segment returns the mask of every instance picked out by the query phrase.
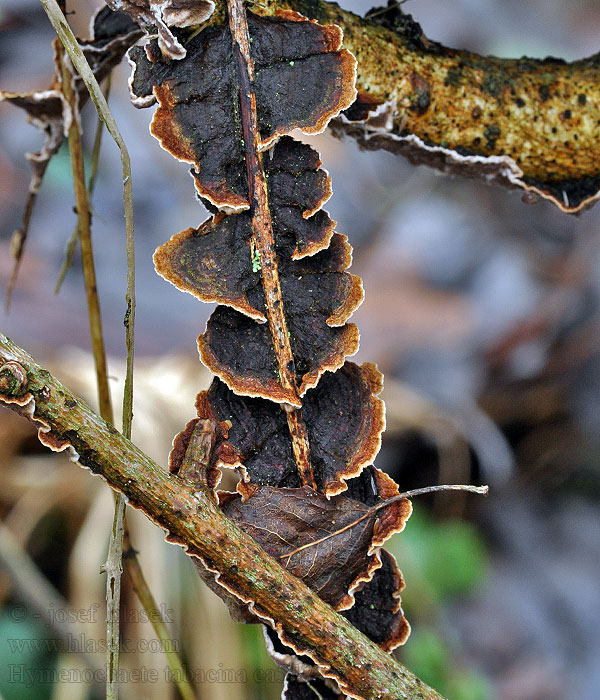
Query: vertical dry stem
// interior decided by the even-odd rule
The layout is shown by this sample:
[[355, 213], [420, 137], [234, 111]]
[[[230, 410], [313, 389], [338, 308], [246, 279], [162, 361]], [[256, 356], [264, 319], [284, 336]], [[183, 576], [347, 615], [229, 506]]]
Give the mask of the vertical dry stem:
[[[106, 359], [97, 289], [91, 234], [91, 216], [85, 178], [80, 135], [80, 117], [78, 112], [77, 97], [72, 86], [72, 74], [67, 65], [62, 45], [56, 47], [61, 58], [62, 78], [62, 90], [73, 111], [73, 117], [68, 136], [73, 174], [78, 221], [77, 226], [81, 247], [83, 268], [94, 359], [97, 379], [100, 414], [109, 424], [114, 422], [108, 382]], [[121, 595], [122, 547], [126, 500], [120, 495], [116, 495], [114, 516], [106, 562], [103, 569], [107, 576], [106, 593], [106, 644], [106, 700], [118, 700], [119, 643], [120, 631], [119, 615]]]
[[285, 406], [295, 460], [300, 474], [301, 482], [317, 489], [310, 461], [310, 451], [307, 433], [302, 417], [296, 383], [296, 370], [285, 317], [271, 217], [268, 202], [267, 186], [260, 152], [256, 100], [252, 85], [254, 78], [254, 65], [251, 55], [247, 19], [243, 0], [228, 0], [229, 24], [232, 36], [234, 54], [237, 58], [240, 106], [242, 130], [246, 153], [247, 179], [251, 203], [253, 239], [254, 248], [259, 254], [260, 268], [266, 304], [266, 313], [276, 358], [280, 381], [283, 388], [295, 397], [294, 406]]
[[[95, 186], [99, 162], [99, 157], [102, 140], [102, 136], [104, 125], [101, 119], [98, 119], [93, 145], [90, 172], [87, 187], [88, 199], [91, 209], [91, 196]], [[79, 226], [76, 225], [67, 243], [65, 251], [65, 258], [59, 274], [55, 288], [54, 293], [58, 294], [68, 270], [71, 265], [77, 242], [79, 239]], [[111, 74], [109, 74], [105, 82], [105, 94], [107, 98], [110, 91], [111, 79]]]
[[61, 59], [62, 91], [72, 110], [73, 116], [68, 134], [68, 139], [72, 170], [79, 232], [81, 244], [83, 273], [84, 275], [89, 321], [96, 375], [100, 413], [105, 420], [112, 422], [112, 409], [107, 376], [106, 354], [103, 337], [101, 315], [97, 290], [96, 277], [91, 236], [90, 211], [87, 189], [85, 183], [84, 165], [80, 134], [80, 125], [77, 98], [72, 83], [73, 76], [66, 62], [62, 45], [57, 42], [57, 52]]

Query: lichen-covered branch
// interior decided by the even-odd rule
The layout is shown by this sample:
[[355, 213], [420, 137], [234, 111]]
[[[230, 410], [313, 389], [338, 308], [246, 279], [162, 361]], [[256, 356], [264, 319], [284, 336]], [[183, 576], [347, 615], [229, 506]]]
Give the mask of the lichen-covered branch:
[[[492, 178], [507, 186], [533, 190], [568, 212], [577, 212], [600, 197], [600, 54], [570, 63], [557, 59], [502, 59], [447, 48], [425, 37], [419, 25], [395, 7], [366, 20], [323, 0], [260, 0], [253, 8], [258, 14], [271, 15], [282, 9], [292, 9], [325, 25], [336, 24], [344, 30], [344, 44], [358, 59], [357, 90], [364, 106], [379, 107], [379, 113], [366, 121], [351, 122], [366, 115], [357, 109], [338, 121], [338, 128], [352, 135], [368, 148], [384, 148], [405, 155], [409, 160], [470, 177]], [[214, 22], [223, 11], [224, 2], [219, 2]]]
[[219, 582], [250, 603], [253, 612], [278, 630], [298, 648], [305, 650], [319, 665], [323, 675], [337, 679], [344, 692], [355, 698], [387, 700], [442, 700], [441, 696], [422, 682], [369, 640], [300, 581], [285, 570], [218, 508], [209, 494], [195, 489], [176, 476], [170, 475], [86, 406], [12, 341], [0, 334], [0, 401], [36, 423], [41, 442], [55, 451], [69, 450], [74, 460], [105, 479], [114, 489], [127, 497], [129, 503], [166, 531], [168, 540], [185, 548], [188, 554], [202, 559], [207, 567], [215, 573]]

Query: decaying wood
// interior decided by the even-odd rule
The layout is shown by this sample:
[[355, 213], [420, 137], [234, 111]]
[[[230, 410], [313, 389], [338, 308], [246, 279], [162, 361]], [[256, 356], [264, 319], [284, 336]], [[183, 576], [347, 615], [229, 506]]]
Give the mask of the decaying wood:
[[[325, 25], [336, 24], [344, 30], [344, 44], [358, 59], [357, 89], [363, 105], [380, 108], [366, 123], [341, 117], [336, 129], [354, 136], [365, 148], [390, 150], [402, 154], [415, 164], [423, 163], [450, 173], [496, 181], [505, 186], [533, 191], [552, 201], [564, 212], [576, 213], [600, 198], [600, 54], [568, 63], [560, 59], [498, 58], [447, 48], [425, 36], [420, 26], [394, 6], [370, 19], [360, 17], [324, 0], [261, 0], [253, 5], [254, 13], [271, 16], [282, 10], [294, 10]], [[226, 2], [219, 0], [212, 22], [222, 21]]]

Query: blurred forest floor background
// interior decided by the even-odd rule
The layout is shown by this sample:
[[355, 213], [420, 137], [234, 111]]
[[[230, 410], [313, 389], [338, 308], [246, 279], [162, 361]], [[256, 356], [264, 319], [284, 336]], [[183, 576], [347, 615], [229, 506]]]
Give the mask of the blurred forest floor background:
[[[450, 494], [419, 500], [408, 526], [391, 544], [408, 583], [402, 599], [414, 632], [397, 656], [451, 700], [597, 700], [600, 696], [600, 304], [600, 206], [574, 219], [544, 202], [526, 204], [519, 195], [482, 184], [440, 176], [385, 153], [361, 153], [351, 140], [339, 141], [327, 134], [313, 139], [333, 180], [334, 195], [326, 207], [355, 248], [352, 272], [363, 277], [367, 298], [353, 318], [362, 332], [358, 361], [375, 361], [385, 374], [388, 427], [377, 465], [393, 474], [403, 490], [438, 483], [490, 483], [488, 500]], [[26, 423], [4, 409], [0, 413], [0, 552], [11, 543], [26, 551], [75, 612], [69, 628], [77, 641], [69, 648], [54, 645], [58, 627], [44, 620], [28, 592], [0, 564], [0, 693], [5, 700], [101, 698], [102, 686], [98, 682], [53, 683], [57, 670], [102, 666], [104, 578], [98, 574], [113, 516], [110, 489], [63, 458], [43, 451]], [[211, 379], [196, 357], [195, 342], [212, 310], [158, 278], [151, 262], [154, 249], [179, 230], [200, 224], [207, 215], [195, 198], [187, 168], [162, 150], [147, 131], [153, 110], [137, 111], [128, 102], [126, 65], [116, 69], [109, 102], [132, 156], [137, 258], [137, 361], [134, 441], [165, 466], [172, 436], [193, 416], [194, 397]], [[57, 297], [53, 291], [75, 218], [68, 150], [65, 146], [53, 159], [43, 184], [10, 313], [2, 316], [0, 328], [96, 406], [83, 282], [77, 257]], [[162, 604], [188, 667], [205, 671], [195, 678], [201, 700], [278, 698], [280, 675], [264, 654], [259, 629], [232, 624], [223, 606], [200, 582], [185, 555], [163, 542], [162, 534], [134, 513], [131, 518], [132, 537], [155, 595]], [[541, 0], [412, 0], [404, 5], [432, 39], [485, 54], [584, 57], [598, 51], [600, 1], [576, 0], [566, 3]], [[116, 405], [123, 377], [124, 235], [118, 151], [106, 136], [94, 199], [93, 233], [100, 295]], [[2, 0], [0, 7], [0, 89], [19, 91], [47, 88], [52, 75], [52, 29], [37, 0]], [[18, 110], [0, 103], [0, 291], [3, 297], [13, 264], [9, 250], [12, 231], [19, 226], [30, 174], [23, 153], [39, 149], [41, 138]], [[158, 672], [153, 682], [124, 684], [122, 698], [152, 700], [178, 697], [165, 671], [166, 662], [129, 588], [125, 586], [123, 664], [128, 673], [144, 667]], [[79, 36], [88, 37], [89, 18], [98, 3], [81, 0], [68, 2], [69, 20]], [[87, 154], [91, 152], [96, 116], [88, 104], [83, 120]], [[18, 669], [47, 669], [46, 682], [31, 683]], [[340, 4], [362, 14], [370, 5], [347, 1]], [[241, 679], [206, 671], [243, 670]], [[15, 644], [15, 640], [41, 640], [48, 644]], [[44, 611], [57, 621], [59, 608]], [[83, 640], [90, 659], [81, 661]]]

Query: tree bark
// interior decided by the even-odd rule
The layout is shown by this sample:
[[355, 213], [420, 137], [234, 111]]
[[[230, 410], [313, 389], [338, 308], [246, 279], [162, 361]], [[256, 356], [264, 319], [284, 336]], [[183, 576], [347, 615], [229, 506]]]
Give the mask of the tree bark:
[[[275, 15], [278, 10], [291, 9], [323, 24], [336, 24], [344, 30], [344, 45], [358, 58], [358, 99], [380, 109], [378, 116], [364, 123], [351, 123], [346, 119], [338, 120], [337, 129], [352, 134], [365, 148], [383, 148], [402, 154], [412, 161], [464, 176], [498, 180], [502, 185], [530, 190], [554, 202], [562, 211], [574, 213], [593, 203], [600, 195], [600, 54], [570, 63], [558, 59], [498, 58], [447, 48], [427, 38], [417, 23], [394, 7], [365, 20], [324, 0], [260, 0], [251, 9], [260, 15]], [[225, 3], [221, 0], [212, 21], [222, 21]]]
[[110, 425], [104, 421], [12, 341], [0, 334], [0, 403], [13, 409], [38, 425], [40, 441], [55, 451], [69, 451], [73, 460], [104, 478], [109, 485], [128, 499], [128, 504], [140, 510], [167, 533], [167, 540], [182, 546], [189, 555], [200, 558], [209, 569], [215, 572], [218, 582], [250, 605], [254, 613], [279, 631], [285, 642], [314, 659], [325, 676], [337, 679], [344, 693], [367, 700], [444, 700], [437, 692], [426, 685], [374, 644], [315, 594], [301, 581], [290, 574], [220, 510], [207, 493], [196, 491], [182, 480], [161, 468]]

